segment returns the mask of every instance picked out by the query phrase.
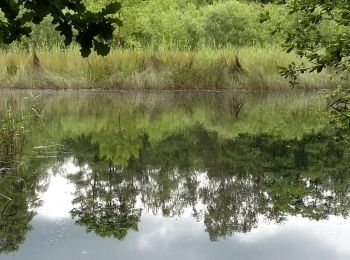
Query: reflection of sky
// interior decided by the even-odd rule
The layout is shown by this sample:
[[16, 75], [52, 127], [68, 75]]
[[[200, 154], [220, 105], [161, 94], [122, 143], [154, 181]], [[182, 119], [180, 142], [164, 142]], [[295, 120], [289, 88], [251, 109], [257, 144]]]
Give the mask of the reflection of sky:
[[74, 186], [63, 177], [66, 173], [73, 173], [79, 171], [70, 160], [62, 170], [63, 175], [50, 175], [51, 180], [48, 189], [42, 196], [43, 203], [32, 223], [34, 229], [27, 236], [26, 240], [18, 252], [7, 255], [0, 255], [0, 260], [60, 260], [64, 259], [73, 260], [91, 260], [95, 259], [108, 260], [148, 259], [152, 260], [175, 259], [209, 259], [266, 260], [327, 260], [350, 260], [350, 249], [348, 245], [350, 241], [350, 221], [335, 217], [331, 217], [327, 220], [318, 222], [296, 217], [291, 217], [282, 225], [263, 222], [248, 234], [238, 234], [229, 239], [211, 243], [203, 223], [197, 221], [187, 213], [177, 218], [166, 218], [145, 213], [139, 226], [139, 232], [131, 231], [123, 242], [115, 239], [97, 237], [94, 233], [86, 233], [84, 227], [76, 226], [70, 216], [69, 212], [72, 206], [71, 202], [73, 198]]

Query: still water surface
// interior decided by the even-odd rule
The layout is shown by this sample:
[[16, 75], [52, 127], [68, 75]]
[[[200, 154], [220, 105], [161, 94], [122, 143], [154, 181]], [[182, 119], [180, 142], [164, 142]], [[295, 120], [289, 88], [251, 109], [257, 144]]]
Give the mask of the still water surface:
[[169, 93], [127, 93], [123, 94], [101, 93], [39, 93], [41, 98], [33, 98], [27, 93], [3, 93], [0, 102], [2, 111], [9, 106], [24, 110], [34, 108], [42, 117], [31, 121], [31, 130], [23, 148], [23, 165], [8, 178], [1, 178], [0, 191], [12, 200], [0, 197], [0, 259], [32, 260], [91, 259], [244, 259], [275, 260], [288, 259], [350, 260], [350, 222], [347, 218], [350, 207], [350, 172], [349, 149], [343, 136], [328, 123], [326, 101], [315, 94], [305, 93], [260, 94], [252, 93], [195, 93], [191, 94]]

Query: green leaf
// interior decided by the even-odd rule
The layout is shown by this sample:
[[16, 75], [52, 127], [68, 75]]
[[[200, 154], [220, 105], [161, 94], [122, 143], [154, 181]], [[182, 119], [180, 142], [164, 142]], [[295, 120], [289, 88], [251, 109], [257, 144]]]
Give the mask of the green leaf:
[[109, 54], [110, 50], [110, 46], [108, 44], [98, 41], [94, 40], [94, 48], [98, 55], [105, 56]]
[[115, 14], [116, 13], [120, 10], [121, 6], [122, 5], [118, 2], [113, 2], [109, 4], [101, 11], [101, 14], [104, 16], [111, 14]]

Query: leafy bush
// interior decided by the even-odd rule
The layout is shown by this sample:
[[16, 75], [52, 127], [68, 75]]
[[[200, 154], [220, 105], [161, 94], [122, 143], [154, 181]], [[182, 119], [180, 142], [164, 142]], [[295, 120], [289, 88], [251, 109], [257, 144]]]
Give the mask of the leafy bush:
[[242, 13], [242, 8], [237, 8], [236, 3], [232, 2], [214, 6], [211, 8], [206, 10], [204, 17], [203, 27], [205, 36], [207, 41], [213, 45], [222, 46], [230, 44], [240, 46], [248, 44], [252, 44], [256, 39], [256, 33], [252, 32], [251, 27], [251, 17], [247, 16], [244, 11]]
[[[281, 35], [276, 34], [272, 38], [271, 32], [281, 24], [285, 27], [289, 28], [293, 23], [293, 17], [288, 17], [288, 21], [285, 15], [286, 11], [284, 7], [271, 4], [261, 6], [260, 4], [252, 3], [247, 3], [236, 1], [228, 1], [203, 8], [203, 34], [202, 36], [206, 41], [208, 45], [218, 47], [231, 45], [238, 46], [249, 46], [258, 44], [260, 45], [281, 43]], [[268, 12], [271, 14], [271, 18], [268, 22], [261, 24], [260, 21], [260, 14], [263, 12]]]

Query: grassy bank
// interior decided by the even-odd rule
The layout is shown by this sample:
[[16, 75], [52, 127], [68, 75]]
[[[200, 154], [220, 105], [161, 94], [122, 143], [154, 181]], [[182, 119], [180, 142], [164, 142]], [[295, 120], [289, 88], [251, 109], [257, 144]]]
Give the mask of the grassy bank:
[[[37, 51], [37, 60], [32, 53], [16, 47], [6, 51], [0, 49], [0, 88], [33, 89], [99, 89], [122, 90], [196, 90], [205, 89], [210, 90], [233, 89], [262, 90], [278, 90], [290, 88], [288, 82], [279, 75], [279, 66], [284, 66], [299, 59], [294, 55], [285, 53], [276, 47], [243, 47], [238, 49], [230, 48], [216, 50], [182, 51], [153, 51], [113, 50], [106, 58], [92, 55], [87, 59], [81, 58], [78, 48], [63, 49], [58, 48], [47, 51]], [[314, 73], [301, 76], [299, 88], [308, 89], [334, 88], [340, 80], [336, 77], [331, 77], [332, 72], [328, 70], [320, 74]]]

